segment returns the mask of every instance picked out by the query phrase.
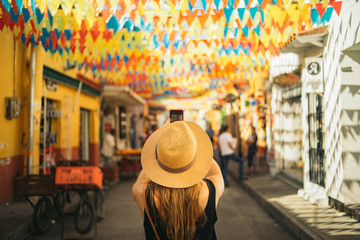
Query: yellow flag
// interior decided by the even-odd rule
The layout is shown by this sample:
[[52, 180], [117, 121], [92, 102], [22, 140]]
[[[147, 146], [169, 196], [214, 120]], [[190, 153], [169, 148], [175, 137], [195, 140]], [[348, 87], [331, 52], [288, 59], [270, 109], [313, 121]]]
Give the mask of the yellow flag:
[[273, 43], [277, 43], [278, 41], [278, 30], [274, 28], [272, 28], [270, 34], [271, 39]]
[[270, 36], [263, 30], [262, 29], [261, 36], [261, 41], [266, 49], [267, 48], [268, 48], [270, 41]]
[[61, 24], [61, 26], [57, 26], [63, 31], [66, 28], [69, 21], [69, 19], [71, 15], [72, 14], [65, 14], [65, 11], [63, 10], [58, 10], [58, 14], [60, 11], [59, 19], [61, 20], [59, 21]]
[[323, 7], [326, 8], [327, 8], [328, 4], [328, 0], [323, 0], [322, 3]]
[[277, 17], [278, 18], [278, 22], [280, 25], [281, 27], [283, 25], [287, 14], [286, 11], [281, 11]]
[[145, 17], [147, 22], [153, 22], [153, 19], [155, 12], [154, 10], [144, 10], [143, 14]]
[[77, 29], [81, 26], [82, 18], [82, 13], [80, 9], [79, 8], [79, 7], [75, 7], [78, 5], [74, 4], [75, 8], [72, 9], [73, 17], [73, 18], [75, 21], [73, 22], [77, 24]]
[[180, 5], [182, 14], [185, 14], [187, 12], [188, 4], [188, 0], [181, 0]]
[[60, 0], [50, 0], [52, 1], [48, 2], [48, 8], [50, 12], [51, 15], [54, 16], [55, 16], [56, 13], [58, 9], [60, 4]]
[[165, 25], [168, 18], [169, 14], [167, 10], [160, 10], [160, 12], [158, 12], [158, 16], [160, 17], [160, 22]]
[[305, 0], [298, 0], [298, 4], [300, 9], [303, 9], [304, 7]]
[[272, 18], [271, 11], [272, 8], [266, 8], [266, 10], [264, 12], [264, 25], [270, 27], [271, 27], [272, 22]]
[[[273, 6], [270, 6], [271, 11], [270, 12], [271, 16], [270, 19], [274, 19], [276, 21], [274, 22], [279, 22], [278, 20], [279, 14], [280, 16], [281, 11], [279, 7], [275, 5], [271, 5]], [[271, 23], [271, 20], [270, 21]]]
[[310, 0], [310, 4], [315, 5], [318, 1], [319, 0]]
[[46, 5], [47, 5], [46, 2], [46, 0], [36, 0], [36, 2], [37, 6], [41, 13], [44, 13]]
[[105, 20], [101, 17], [97, 17], [97, 22], [99, 29], [99, 31], [104, 31], [106, 28], [105, 24]]
[[60, 2], [62, 9], [63, 10], [65, 15], [66, 15], [70, 14], [73, 6], [73, 2], [74, 4], [73, 0], [61, 0]]
[[283, 5], [286, 11], [287, 10], [288, 10], [292, 2], [292, 0], [283, 0]]
[[288, 10], [289, 11], [287, 11], [290, 18], [294, 23], [295, 24], [297, 24], [299, 20], [300, 14], [300, 12], [296, 9], [297, 5], [298, 4], [292, 4]]

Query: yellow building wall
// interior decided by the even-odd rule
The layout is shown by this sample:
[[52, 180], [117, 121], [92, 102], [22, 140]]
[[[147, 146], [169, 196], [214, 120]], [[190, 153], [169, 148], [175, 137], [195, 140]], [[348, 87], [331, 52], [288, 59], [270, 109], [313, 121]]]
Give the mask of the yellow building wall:
[[[90, 143], [99, 143], [99, 103], [99, 98], [95, 97], [85, 94], [80, 94], [77, 105], [74, 112], [76, 101], [77, 90], [57, 83], [57, 88], [56, 92], [48, 90], [46, 92], [46, 98], [61, 102], [60, 108], [62, 112], [62, 116], [60, 119], [60, 124], [57, 125], [58, 129], [54, 130], [59, 133], [57, 147], [60, 148], [64, 148], [69, 147], [67, 140], [67, 134], [71, 134], [71, 147], [75, 147], [79, 145], [80, 139], [80, 109], [82, 108], [95, 113], [90, 115]], [[67, 122], [67, 117], [71, 117], [71, 127]], [[43, 80], [43, 85], [45, 85], [45, 80]], [[71, 101], [67, 101], [68, 98]]]
[[[12, 200], [14, 196], [13, 176], [22, 175], [27, 174], [27, 165], [29, 137], [29, 104], [30, 88], [31, 66], [31, 46], [27, 47], [21, 42], [15, 42], [12, 33], [5, 31], [0, 31], [0, 51], [2, 55], [0, 59], [0, 71], [1, 75], [0, 84], [0, 193], [0, 205]], [[63, 148], [67, 144], [72, 148], [78, 148], [80, 140], [80, 107], [89, 110], [90, 136], [90, 145], [98, 146], [94, 153], [99, 154], [99, 115], [100, 101], [99, 97], [89, 95], [81, 93], [78, 100], [78, 104], [74, 112], [77, 90], [57, 83], [57, 92], [46, 90], [46, 97], [61, 102], [61, 109], [63, 113], [66, 106], [71, 112], [71, 116], [68, 120], [65, 114], [52, 125], [52, 131], [56, 130], [58, 134], [57, 139], [57, 148]], [[40, 131], [41, 109], [42, 96], [44, 95], [45, 83], [43, 76], [43, 69], [44, 65], [70, 77], [75, 78], [77, 73], [76, 69], [68, 70], [64, 70], [62, 61], [59, 55], [52, 56], [43, 49], [42, 46], [37, 46], [34, 50], [36, 54], [35, 89], [34, 104], [33, 149], [31, 153], [33, 157], [32, 168], [31, 174], [39, 174], [40, 146]], [[16, 88], [16, 95], [20, 100], [21, 108], [19, 117], [11, 120], [6, 119], [6, 108], [5, 97], [14, 97], [14, 88]], [[16, 69], [14, 74], [14, 45], [16, 48]], [[65, 129], [64, 122], [71, 123], [71, 130]], [[14, 76], [16, 77], [15, 87], [14, 85]], [[90, 75], [81, 73], [88, 77]], [[70, 139], [70, 142], [63, 140]], [[67, 106], [71, 104], [71, 109]], [[67, 133], [70, 132], [70, 138]]]
[[[0, 81], [0, 105], [1, 103], [0, 112], [0, 159], [22, 155], [25, 153], [25, 147], [28, 141], [26, 140], [27, 134], [26, 130], [28, 127], [28, 112], [26, 108], [28, 107], [29, 81], [29, 68], [26, 62], [30, 52], [24, 45], [15, 42], [11, 34], [6, 34], [0, 31], [0, 52], [1, 50], [0, 67], [1, 78]], [[16, 90], [16, 95], [20, 100], [21, 108], [19, 117], [14, 119], [9, 120], [5, 117], [6, 113], [6, 105], [5, 98], [14, 96], [14, 87]], [[16, 45], [16, 65], [17, 65], [15, 73], [16, 81], [14, 86], [14, 45]], [[6, 166], [11, 164], [11, 161], [1, 161], [0, 166], [1, 165]]]

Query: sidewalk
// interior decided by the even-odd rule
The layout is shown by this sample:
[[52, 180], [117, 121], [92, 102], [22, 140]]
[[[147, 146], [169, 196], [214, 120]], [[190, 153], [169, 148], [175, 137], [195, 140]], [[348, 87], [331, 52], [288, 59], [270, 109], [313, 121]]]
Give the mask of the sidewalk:
[[10, 203], [0, 206], [0, 240], [9, 240], [26, 239], [31, 233], [35, 231], [32, 220], [33, 216], [33, 209], [29, 203], [24, 199], [26, 198], [22, 198], [14, 201]]
[[[244, 181], [236, 181], [240, 187], [244, 189], [283, 227], [287, 229], [292, 235], [296, 239], [360, 239], [360, 223], [338, 211], [329, 207], [322, 207], [314, 205], [297, 196], [297, 188], [277, 178], [274, 178], [265, 173], [260, 173]], [[32, 207], [25, 201], [16, 201], [6, 205], [0, 206], [0, 240], [7, 240], [26, 239], [34, 230], [32, 226]], [[229, 165], [229, 169], [235, 180], [237, 167], [236, 163]]]
[[[254, 198], [280, 225], [286, 229], [297, 239], [324, 239], [329, 240], [336, 239], [351, 240], [360, 239], [360, 223], [354, 219], [346, 216], [344, 212], [340, 212], [327, 206], [320, 206], [314, 205], [307, 201], [297, 195], [298, 188], [295, 184], [291, 184], [280, 176], [276, 177], [272, 177], [268, 174], [261, 173], [242, 181], [235, 181]], [[235, 171], [237, 166], [234, 165], [231, 172], [233, 178], [237, 178]]]

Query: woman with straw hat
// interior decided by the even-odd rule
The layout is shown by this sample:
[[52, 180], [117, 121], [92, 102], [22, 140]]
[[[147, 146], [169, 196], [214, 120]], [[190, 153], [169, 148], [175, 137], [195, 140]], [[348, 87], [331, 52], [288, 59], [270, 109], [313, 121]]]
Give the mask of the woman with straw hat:
[[133, 196], [143, 216], [146, 239], [172, 239], [176, 240], [205, 239], [216, 239], [214, 225], [217, 219], [216, 208], [218, 201], [224, 190], [223, 178], [219, 167], [213, 159], [213, 153], [211, 141], [205, 131], [198, 125], [192, 122], [184, 121], [177, 121], [163, 126], [152, 134], [143, 147], [141, 157], [141, 162], [143, 169], [140, 173], [136, 182], [133, 187]]

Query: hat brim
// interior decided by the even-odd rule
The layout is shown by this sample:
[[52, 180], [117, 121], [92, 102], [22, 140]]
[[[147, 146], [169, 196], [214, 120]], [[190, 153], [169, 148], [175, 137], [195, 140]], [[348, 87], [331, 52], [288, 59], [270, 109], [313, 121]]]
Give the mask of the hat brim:
[[167, 124], [160, 128], [152, 134], [144, 144], [141, 154], [141, 161], [142, 167], [146, 174], [150, 179], [152, 181], [162, 186], [174, 188], [186, 188], [194, 185], [199, 182], [205, 177], [209, 170], [213, 159], [213, 149], [212, 144], [207, 134], [200, 126], [195, 123], [187, 121], [184, 121], [193, 132], [196, 138], [197, 144], [197, 157], [192, 167], [185, 171], [180, 173], [171, 173], [166, 171], [158, 165], [156, 158], [155, 151], [158, 140], [161, 135], [171, 124]]

